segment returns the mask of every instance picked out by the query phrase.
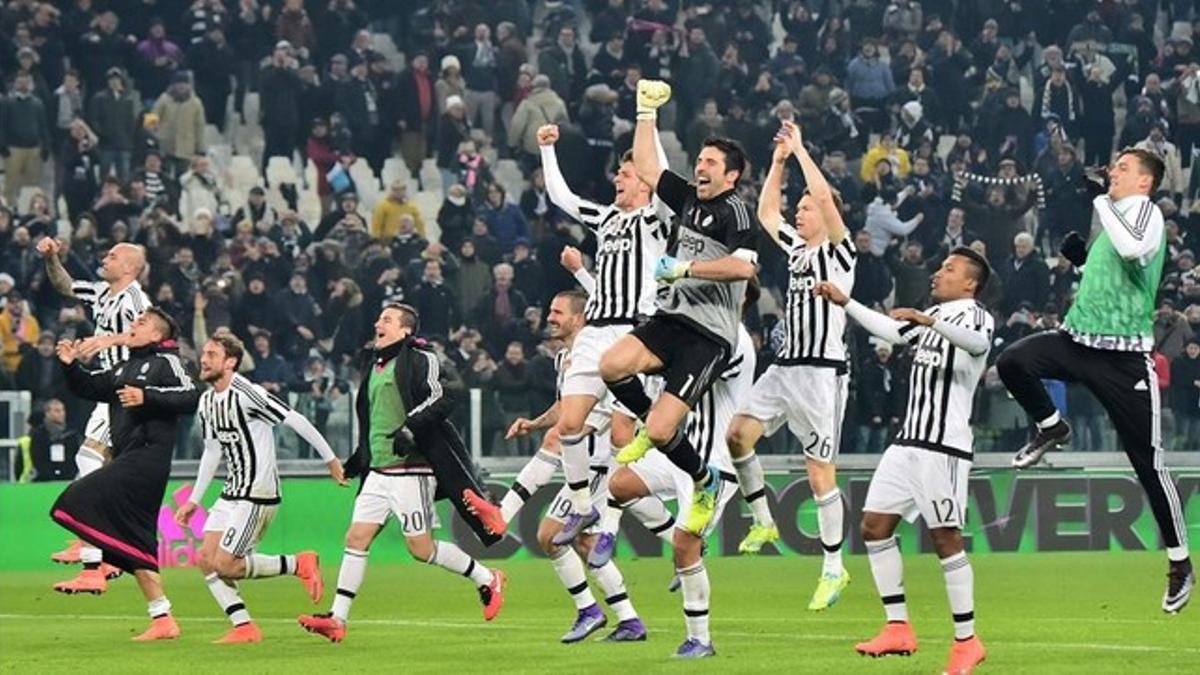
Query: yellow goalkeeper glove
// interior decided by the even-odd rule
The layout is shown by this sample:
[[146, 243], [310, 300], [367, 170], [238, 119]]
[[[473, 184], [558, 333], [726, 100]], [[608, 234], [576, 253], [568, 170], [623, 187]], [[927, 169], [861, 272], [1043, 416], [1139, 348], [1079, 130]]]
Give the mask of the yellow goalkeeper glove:
[[658, 108], [664, 105], [670, 100], [671, 92], [671, 86], [664, 81], [643, 79], [638, 82], [637, 95], [637, 119], [656, 119]]

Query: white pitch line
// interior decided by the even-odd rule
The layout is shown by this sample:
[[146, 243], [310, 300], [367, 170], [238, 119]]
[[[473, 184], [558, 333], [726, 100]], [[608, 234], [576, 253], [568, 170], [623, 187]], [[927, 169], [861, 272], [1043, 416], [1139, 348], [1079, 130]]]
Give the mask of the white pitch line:
[[[1017, 642], [1000, 642], [988, 641], [988, 645], [1003, 647], [1028, 647], [1142, 653], [1200, 654], [1200, 648], [1098, 643], [1042, 642], [1021, 640]], [[793, 641], [816, 641], [853, 642], [854, 636], [840, 635], [720, 631], [716, 630], [717, 637], [760, 639], [764, 638]], [[381, 619], [356, 619], [353, 625], [479, 629], [480, 623], [426, 620]], [[42, 619], [73, 621], [81, 620], [106, 621], [144, 620], [146, 616], [134, 615], [13, 614], [0, 614], [0, 620], [19, 620]], [[489, 628], [495, 630], [513, 630], [544, 631], [549, 624], [509, 623], [490, 624]], [[228, 619], [216, 617], [176, 617], [183, 623], [227, 623]], [[295, 624], [295, 619], [270, 617], [254, 619], [257, 623]], [[923, 638], [923, 641], [938, 644], [949, 643], [949, 640]], [[651, 633], [673, 633], [674, 629], [651, 629]]]

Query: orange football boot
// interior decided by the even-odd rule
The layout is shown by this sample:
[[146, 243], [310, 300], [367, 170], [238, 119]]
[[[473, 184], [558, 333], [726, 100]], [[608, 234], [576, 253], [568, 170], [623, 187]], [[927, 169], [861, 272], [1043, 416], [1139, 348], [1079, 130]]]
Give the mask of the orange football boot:
[[856, 644], [855, 649], [859, 654], [875, 657], [890, 655], [898, 655], [909, 656], [917, 650], [917, 639], [910, 622], [905, 621], [901, 622], [888, 622], [876, 637], [868, 641]]

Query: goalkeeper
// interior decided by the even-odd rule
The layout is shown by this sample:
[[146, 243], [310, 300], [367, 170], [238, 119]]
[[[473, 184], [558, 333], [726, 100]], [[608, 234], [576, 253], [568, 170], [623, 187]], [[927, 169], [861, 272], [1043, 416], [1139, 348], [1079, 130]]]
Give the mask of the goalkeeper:
[[[644, 425], [632, 443], [618, 452], [617, 461], [628, 465], [656, 447], [695, 481], [694, 499], [682, 527], [693, 533], [704, 533], [715, 512], [717, 488], [724, 476], [709, 464], [710, 447], [699, 453], [680, 424], [723, 371], [738, 342], [741, 309], [748, 281], [756, 275], [756, 238], [760, 227], [753, 211], [736, 194], [736, 187], [746, 167], [744, 151], [735, 141], [719, 138], [705, 139], [694, 169], [694, 185], [661, 165], [655, 146], [656, 110], [670, 99], [670, 87], [661, 81], [641, 80], [638, 85], [638, 118], [633, 147], [634, 171], [678, 217], [670, 239], [671, 255], [660, 257], [654, 274], [660, 287], [654, 316], [621, 338], [603, 355], [598, 369], [609, 389]], [[659, 373], [664, 381], [664, 391], [652, 405], [638, 375]]]
[[1092, 181], [1093, 207], [1102, 229], [1087, 250], [1082, 239], [1073, 233], [1063, 243], [1063, 254], [1077, 265], [1086, 264], [1076, 298], [1065, 318], [1063, 330], [1027, 336], [1004, 351], [996, 366], [1007, 389], [1038, 425], [1036, 436], [1013, 457], [1012, 465], [1020, 470], [1037, 464], [1047, 451], [1070, 441], [1071, 427], [1061, 418], [1042, 385], [1043, 378], [1077, 382], [1089, 389], [1107, 410], [1138, 479], [1146, 493], [1169, 559], [1168, 585], [1162, 600], [1163, 612], [1178, 613], [1188, 601], [1194, 580], [1180, 498], [1164, 464], [1161, 440], [1159, 383], [1150, 353], [1154, 346], [1153, 316], [1166, 253], [1163, 215], [1149, 197], [1156, 192], [1164, 174], [1164, 164], [1156, 154], [1147, 150], [1126, 149], [1108, 170], [1109, 189]]

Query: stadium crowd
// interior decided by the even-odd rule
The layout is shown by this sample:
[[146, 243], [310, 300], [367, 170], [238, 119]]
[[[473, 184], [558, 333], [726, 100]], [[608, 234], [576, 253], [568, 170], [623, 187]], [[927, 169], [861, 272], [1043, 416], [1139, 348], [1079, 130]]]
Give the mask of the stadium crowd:
[[[0, 69], [7, 89], [0, 108], [0, 153], [5, 161], [0, 231], [0, 388], [33, 391], [37, 434], [77, 437], [89, 410], [68, 394], [52, 350], [56, 340], [90, 334], [84, 312], [52, 289], [34, 244], [47, 235], [70, 241], [66, 268], [75, 279], [91, 279], [106, 248], [122, 241], [146, 245], [149, 265], [142, 283], [151, 300], [180, 320], [192, 358], [197, 340], [226, 325], [253, 347], [246, 376], [293, 401], [322, 430], [346, 405], [359, 355], [381, 303], [401, 299], [421, 311], [421, 336], [436, 344], [460, 389], [481, 389], [485, 453], [529, 454], [533, 447], [501, 440], [508, 421], [541, 411], [555, 400], [554, 343], [545, 333], [544, 310], [553, 294], [576, 284], [559, 259], [567, 245], [593, 253], [596, 240], [551, 204], [540, 175], [536, 128], [557, 122], [562, 171], [575, 192], [601, 202], [611, 199], [613, 162], [631, 144], [637, 81], [644, 77], [667, 80], [677, 92], [661, 117], [683, 174], [707, 135], [729, 136], [746, 147], [752, 166], [739, 191], [755, 203], [780, 120], [794, 120], [840, 195], [859, 255], [854, 298], [873, 307], [924, 307], [931, 275], [951, 248], [966, 244], [987, 256], [998, 274], [986, 301], [998, 321], [992, 360], [1020, 336], [1057, 327], [1081, 275], [1057, 249], [1068, 233], [1089, 234], [1088, 167], [1106, 164], [1114, 149], [1134, 145], [1160, 152], [1168, 167], [1158, 202], [1167, 220], [1170, 255], [1155, 322], [1159, 379], [1169, 407], [1164, 434], [1171, 449], [1200, 449], [1200, 280], [1194, 248], [1200, 244], [1200, 172], [1188, 171], [1200, 142], [1200, 27], [1189, 2], [1041, 0], [797, 0], [363, 1], [12, 0], [0, 10]], [[849, 332], [853, 377], [842, 452], [881, 452], [903, 411], [907, 358], [854, 326]], [[976, 408], [979, 449], [1013, 450], [1024, 441], [1029, 423], [990, 368]], [[747, 321], [760, 348], [759, 369], [770, 363], [787, 275], [785, 256], [763, 235], [759, 247], [764, 297]], [[1055, 399], [1077, 431], [1074, 449], [1114, 448], [1115, 438], [1091, 394], [1058, 384]], [[254, 187], [240, 190], [231, 178], [232, 158], [254, 156]], [[309, 170], [270, 181], [276, 156]], [[792, 206], [805, 186], [792, 164], [785, 190]], [[467, 396], [458, 396], [460, 422], [467, 423]]]

